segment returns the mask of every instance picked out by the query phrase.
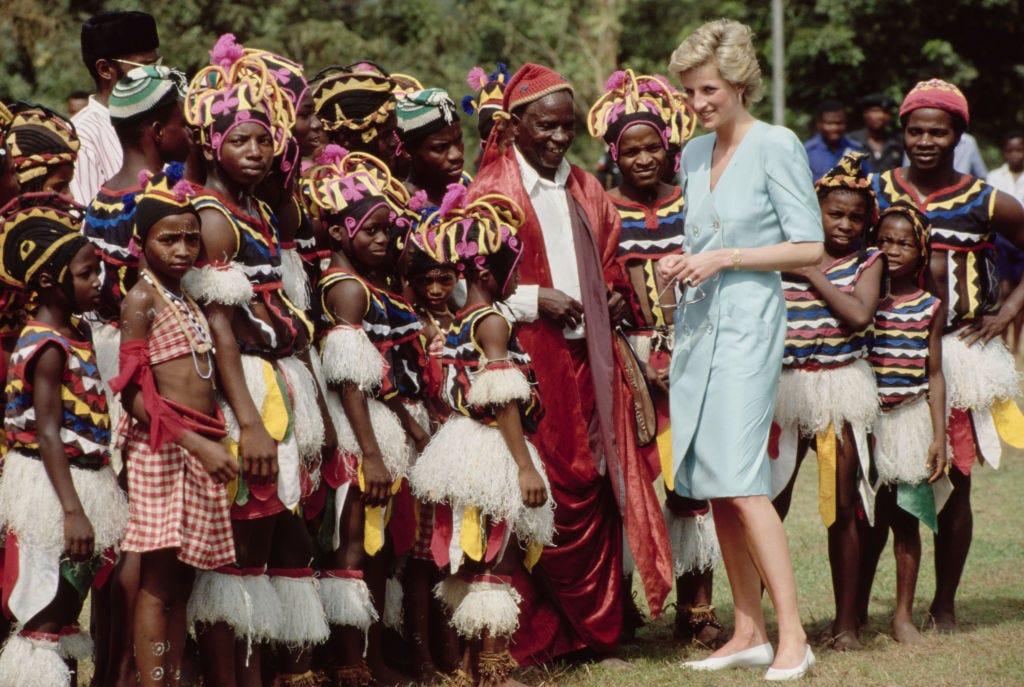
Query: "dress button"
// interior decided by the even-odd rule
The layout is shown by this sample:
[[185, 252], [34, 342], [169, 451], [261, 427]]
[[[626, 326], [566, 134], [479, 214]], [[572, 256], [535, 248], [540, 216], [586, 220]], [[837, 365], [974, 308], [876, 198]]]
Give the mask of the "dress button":
[[692, 232], [693, 236], [698, 237], [699, 237], [700, 233], [700, 227], [692, 227]]
[[704, 327], [705, 331], [709, 334], [712, 333], [713, 329], [713, 324], [709, 321], [705, 323]]
[[685, 336], [689, 336], [690, 335], [692, 330], [691, 329], [690, 325], [686, 324], [684, 324], [682, 328], [682, 332]]
[[712, 225], [714, 230], [717, 231], [720, 229], [720, 224], [718, 220], [715, 220]]

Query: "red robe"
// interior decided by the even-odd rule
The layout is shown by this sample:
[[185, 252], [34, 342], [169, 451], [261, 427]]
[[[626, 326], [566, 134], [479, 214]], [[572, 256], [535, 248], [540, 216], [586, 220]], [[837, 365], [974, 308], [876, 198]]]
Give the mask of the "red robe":
[[[617, 357], [611, 389], [594, 389], [592, 384], [577, 384], [577, 366], [586, 365], [586, 355], [566, 341], [558, 325], [543, 317], [533, 322], [517, 324], [517, 335], [523, 348], [530, 354], [546, 413], [533, 440], [542, 455], [555, 502], [555, 546], [545, 550], [532, 576], [521, 570], [513, 581], [522, 598], [519, 629], [512, 642], [512, 653], [522, 664], [541, 662], [581, 648], [604, 653], [616, 651], [622, 623], [622, 605], [628, 590], [622, 589], [622, 527], [623, 521], [653, 616], [658, 614], [673, 582], [671, 554], [660, 503], [636, 447], [631, 395]], [[510, 145], [506, 154], [488, 163], [470, 187], [470, 199], [494, 192], [508, 196], [524, 210], [527, 219], [518, 233], [525, 246], [520, 265], [521, 283], [550, 287], [552, 283], [541, 227], [522, 183], [514, 148]], [[604, 283], [625, 295], [633, 292], [616, 258], [620, 229], [620, 216], [595, 178], [573, 165], [567, 184], [570, 192], [583, 211], [601, 258]], [[606, 474], [599, 474], [590, 450], [588, 423], [595, 394], [613, 394], [612, 420], [618, 450], [608, 457]], [[588, 324], [587, 337], [596, 335]]]

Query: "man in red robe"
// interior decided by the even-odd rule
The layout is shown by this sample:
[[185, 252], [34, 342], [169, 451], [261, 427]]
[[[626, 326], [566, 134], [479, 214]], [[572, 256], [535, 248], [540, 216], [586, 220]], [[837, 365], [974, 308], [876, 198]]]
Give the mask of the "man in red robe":
[[521, 663], [544, 662], [562, 654], [584, 650], [601, 659], [617, 654], [624, 601], [631, 591], [622, 586], [623, 525], [643, 581], [652, 615], [657, 615], [671, 586], [672, 564], [665, 525], [647, 467], [637, 454], [632, 398], [612, 331], [628, 310], [629, 283], [615, 259], [620, 229], [619, 215], [596, 179], [564, 159], [575, 133], [572, 86], [547, 67], [527, 63], [511, 78], [504, 92], [504, 110], [510, 114], [508, 148], [499, 151], [496, 131], [470, 193], [472, 199], [492, 192], [508, 196], [523, 208], [527, 220], [519, 233], [525, 248], [521, 259], [519, 291], [509, 302], [519, 321], [516, 335], [532, 358], [546, 412], [535, 440], [543, 456], [555, 503], [556, 546], [545, 550], [531, 577], [523, 570], [514, 581], [523, 598], [519, 627], [511, 651]]

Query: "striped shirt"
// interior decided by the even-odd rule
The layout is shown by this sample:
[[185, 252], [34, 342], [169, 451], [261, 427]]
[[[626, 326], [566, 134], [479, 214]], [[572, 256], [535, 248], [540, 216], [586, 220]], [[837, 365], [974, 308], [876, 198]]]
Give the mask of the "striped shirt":
[[80, 141], [80, 146], [74, 169], [74, 175], [70, 183], [70, 191], [76, 202], [88, 206], [106, 181], [113, 177], [121, 168], [123, 161], [123, 153], [121, 144], [111, 122], [108, 108], [97, 101], [94, 96], [90, 96], [88, 105], [71, 118]]
[[39, 457], [39, 431], [34, 400], [34, 390], [30, 373], [37, 355], [49, 344], [57, 345], [67, 358], [60, 382], [60, 396], [62, 404], [62, 415], [59, 433], [69, 463], [78, 467], [95, 469], [107, 464], [109, 455], [110, 429], [107, 402], [88, 332], [83, 340], [70, 340], [50, 325], [30, 320], [24, 328], [12, 354], [5, 393], [6, 399], [4, 427], [8, 449]]
[[939, 305], [939, 300], [922, 289], [912, 294], [889, 298], [881, 302], [877, 311], [868, 359], [875, 374], [882, 408], [892, 408], [909, 399], [914, 398], [928, 390], [927, 362], [929, 350], [929, 335], [932, 322]]
[[[840, 320], [807, 279], [785, 275], [782, 284], [787, 306], [787, 329], [783, 361], [784, 369], [813, 369], [835, 367], [866, 357], [868, 328], [858, 331], [853, 330]], [[835, 261], [823, 271], [824, 275], [842, 292], [851, 294], [865, 270], [881, 258], [881, 252], [874, 248], [869, 248], [863, 258], [856, 252]]]

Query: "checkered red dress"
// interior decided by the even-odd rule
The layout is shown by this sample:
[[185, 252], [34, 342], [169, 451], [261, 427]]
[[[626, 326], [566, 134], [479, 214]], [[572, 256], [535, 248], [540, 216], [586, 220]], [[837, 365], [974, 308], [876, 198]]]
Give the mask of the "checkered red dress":
[[169, 548], [178, 549], [178, 558], [187, 565], [204, 570], [214, 569], [233, 563], [235, 558], [227, 488], [213, 481], [196, 457], [175, 444], [168, 443], [157, 452], [150, 448], [148, 433], [143, 426], [135, 425], [130, 432], [128, 445], [129, 525], [121, 548], [126, 551], [146, 552]]

